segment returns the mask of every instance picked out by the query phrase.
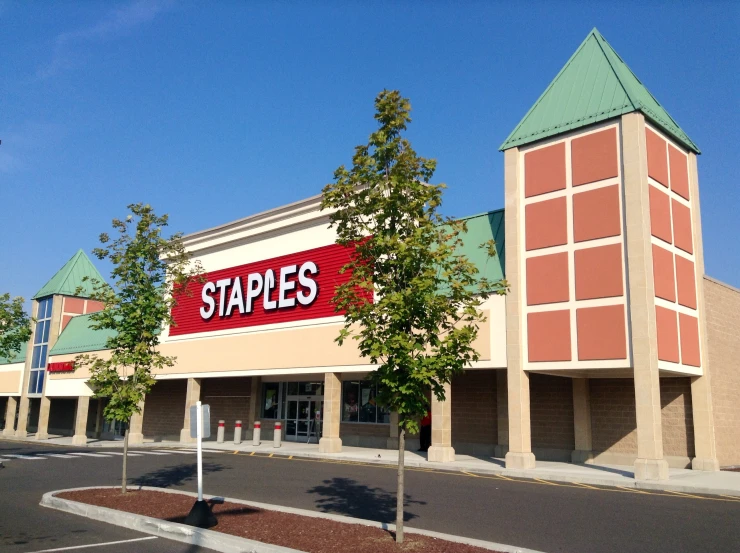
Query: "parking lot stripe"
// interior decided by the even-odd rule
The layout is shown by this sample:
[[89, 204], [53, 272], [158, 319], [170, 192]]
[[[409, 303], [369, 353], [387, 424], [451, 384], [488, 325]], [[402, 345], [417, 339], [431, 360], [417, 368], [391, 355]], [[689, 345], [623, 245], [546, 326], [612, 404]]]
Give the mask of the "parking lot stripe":
[[78, 456], [92, 457], [101, 458], [110, 458], [110, 456], [96, 453], [71, 452], [69, 455]]
[[168, 454], [172, 453], [179, 454], [191, 455], [197, 452], [186, 451], [174, 450], [153, 450], [153, 451]]
[[78, 457], [73, 455], [67, 454], [45, 454], [46, 456], [54, 458], [76, 459], [80, 458]]
[[[123, 456], [123, 452], [117, 452], [107, 451], [102, 453], [106, 454], [104, 455]], [[141, 456], [140, 454], [131, 452], [128, 452], [127, 455], [130, 456]]]
[[38, 456], [21, 455], [11, 454], [4, 454], [6, 457], [18, 459], [35, 460], [42, 460], [47, 459], [46, 457]]
[[157, 539], [157, 536], [147, 536], [149, 537], [136, 538], [128, 540], [123, 540], [93, 544], [74, 546], [41, 550], [34, 552], [35, 553], [48, 553], [64, 551], [71, 551], [81, 549], [113, 545], [136, 542]]
[[164, 453], [155, 451], [141, 450], [136, 450], [136, 453], [140, 454], [149, 455], [156, 455], [158, 456], [169, 455], [169, 453]]

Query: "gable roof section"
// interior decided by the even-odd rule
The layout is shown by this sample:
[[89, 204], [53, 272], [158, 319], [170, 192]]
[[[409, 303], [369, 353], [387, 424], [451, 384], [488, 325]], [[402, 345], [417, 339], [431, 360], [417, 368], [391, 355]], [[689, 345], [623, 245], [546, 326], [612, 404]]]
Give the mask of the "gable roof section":
[[9, 358], [0, 357], [0, 365], [20, 363], [25, 362], [26, 358], [28, 344], [26, 341], [21, 347], [18, 353], [12, 358], [8, 359]]
[[[505, 277], [505, 261], [504, 210], [501, 209], [480, 214], [462, 218], [466, 222], [467, 232], [461, 237], [463, 241], [462, 247], [456, 253], [460, 255], [465, 255], [477, 268], [481, 277], [485, 277], [491, 282], [497, 282]], [[492, 239], [496, 241], [496, 257], [489, 258], [486, 249], [479, 247]]]
[[699, 155], [700, 150], [648, 90], [598, 31], [594, 28], [532, 107], [500, 147], [501, 151], [526, 144], [561, 133], [639, 110], [650, 121], [685, 147]]
[[48, 355], [57, 355], [95, 351], [107, 349], [106, 345], [108, 338], [114, 336], [115, 332], [107, 329], [97, 330], [90, 328], [91, 320], [90, 315], [80, 315], [72, 318], [67, 325], [50, 351]]
[[[81, 248], [31, 299], [36, 299], [57, 294], [71, 296], [90, 297], [93, 290], [93, 285], [90, 280], [82, 281], [86, 276], [92, 279], [96, 279], [101, 282], [106, 281]], [[81, 293], [76, 293], [78, 287], [82, 289]]]

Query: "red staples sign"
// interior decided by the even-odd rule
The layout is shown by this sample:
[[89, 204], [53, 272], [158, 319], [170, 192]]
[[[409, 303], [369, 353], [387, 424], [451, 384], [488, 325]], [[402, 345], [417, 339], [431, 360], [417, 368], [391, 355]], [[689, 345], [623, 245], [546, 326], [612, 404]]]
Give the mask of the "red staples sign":
[[197, 333], [328, 317], [337, 315], [331, 302], [336, 286], [348, 281], [350, 273], [340, 274], [340, 269], [350, 261], [351, 249], [337, 244], [322, 247], [257, 262], [211, 272], [205, 275], [205, 282], [192, 283], [189, 288], [192, 295], [181, 295], [173, 312], [174, 325], [170, 328], [170, 336], [176, 336]]
[[75, 370], [75, 366], [74, 361], [67, 361], [65, 362], [58, 362], [48, 363], [47, 367], [47, 371], [52, 373], [57, 372], [71, 372]]

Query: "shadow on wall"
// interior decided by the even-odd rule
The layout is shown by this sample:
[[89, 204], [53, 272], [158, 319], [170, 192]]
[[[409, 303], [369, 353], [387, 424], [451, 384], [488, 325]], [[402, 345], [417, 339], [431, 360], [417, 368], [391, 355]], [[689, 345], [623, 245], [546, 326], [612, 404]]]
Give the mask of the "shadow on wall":
[[[179, 486], [197, 478], [197, 463], [183, 464], [162, 468], [143, 475], [134, 479], [129, 479], [132, 485], [159, 487]], [[203, 474], [206, 475], [212, 473], [220, 472], [229, 467], [216, 463], [203, 463]]]
[[[307, 493], [316, 494], [321, 497], [315, 501], [318, 508], [323, 512], [373, 520], [386, 523], [395, 523], [396, 495], [377, 487], [373, 488], [358, 483], [350, 478], [337, 478], [324, 480], [323, 484], [310, 489]], [[427, 502], [412, 500], [408, 494], [404, 494], [404, 503], [405, 507], [412, 504], [425, 505]], [[419, 516], [404, 509], [404, 521], [409, 521]]]

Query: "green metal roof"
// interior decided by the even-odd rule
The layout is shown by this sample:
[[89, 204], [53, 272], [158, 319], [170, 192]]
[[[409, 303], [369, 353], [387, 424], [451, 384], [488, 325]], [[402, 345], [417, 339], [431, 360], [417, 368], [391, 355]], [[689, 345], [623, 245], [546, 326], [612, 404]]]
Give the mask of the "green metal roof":
[[0, 365], [19, 363], [24, 362], [26, 358], [28, 343], [24, 343], [21, 347], [18, 353], [11, 359], [0, 357]]
[[[86, 276], [104, 283], [104, 279], [81, 248], [32, 298], [36, 299], [56, 294], [71, 296], [90, 297], [93, 290], [93, 284], [90, 280], [82, 281]], [[79, 287], [83, 290], [78, 295], [76, 292]]]
[[115, 332], [107, 329], [97, 330], [90, 328], [91, 320], [91, 315], [81, 315], [72, 318], [67, 325], [50, 351], [48, 355], [61, 355], [66, 354], [105, 350], [108, 338], [114, 336]]
[[642, 83], [600, 33], [594, 28], [532, 107], [500, 147], [500, 151], [529, 143], [574, 129], [637, 111], [642, 113], [654, 124], [687, 148], [699, 154], [699, 149]]
[[[502, 209], [462, 218], [466, 222], [467, 232], [462, 236], [463, 246], [457, 253], [465, 255], [477, 268], [481, 277], [485, 277], [491, 282], [495, 282], [504, 278], [505, 270], [504, 210]], [[497, 256], [489, 258], [485, 249], [479, 247], [491, 239], [495, 240]]]

